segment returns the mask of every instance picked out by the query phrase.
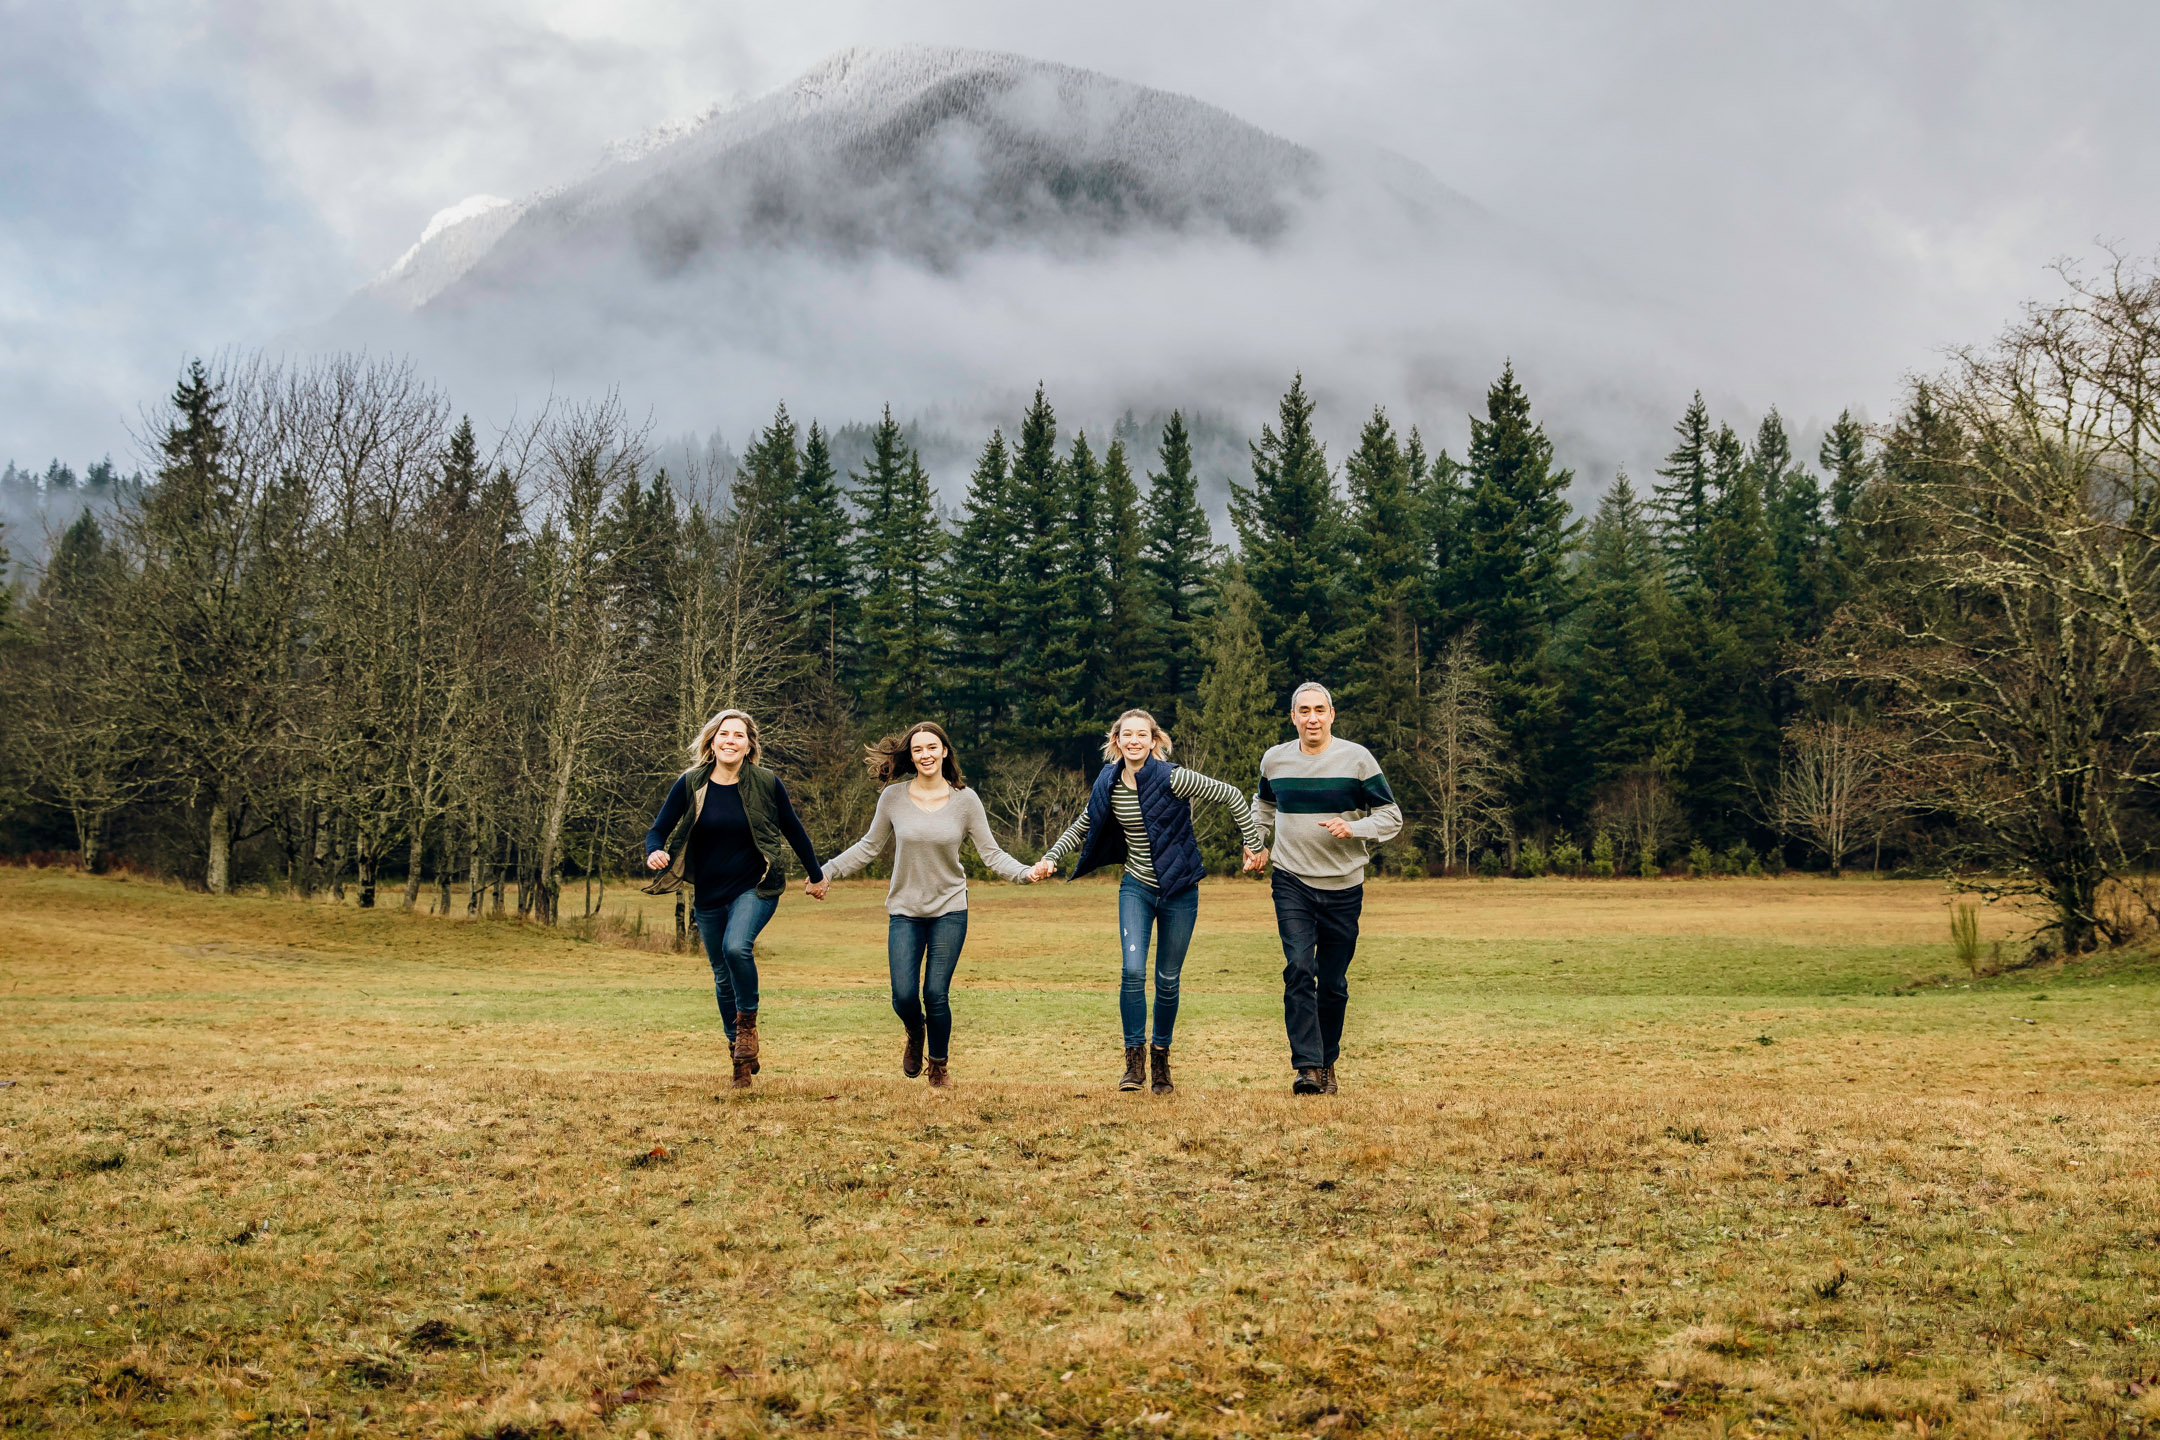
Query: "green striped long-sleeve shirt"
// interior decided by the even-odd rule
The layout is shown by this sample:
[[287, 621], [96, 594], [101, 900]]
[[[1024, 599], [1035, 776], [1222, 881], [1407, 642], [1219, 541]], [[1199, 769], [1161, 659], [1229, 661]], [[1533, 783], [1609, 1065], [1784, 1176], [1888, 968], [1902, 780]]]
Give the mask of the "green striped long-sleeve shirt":
[[[1266, 839], [1244, 795], [1235, 787], [1185, 767], [1173, 769], [1169, 783], [1173, 794], [1185, 799], [1229, 808], [1248, 850], [1260, 850]], [[1112, 812], [1125, 832], [1127, 845], [1126, 872], [1150, 887], [1157, 885], [1137, 791], [1121, 776], [1111, 793]], [[1055, 865], [1079, 849], [1088, 832], [1088, 818], [1085, 809], [1042, 857]]]

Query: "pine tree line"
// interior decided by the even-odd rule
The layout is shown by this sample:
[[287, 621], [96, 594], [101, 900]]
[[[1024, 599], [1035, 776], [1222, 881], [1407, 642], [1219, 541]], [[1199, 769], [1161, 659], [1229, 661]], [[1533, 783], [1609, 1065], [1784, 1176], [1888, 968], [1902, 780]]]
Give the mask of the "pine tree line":
[[[432, 875], [443, 909], [457, 881], [474, 910], [508, 902], [553, 920], [570, 881], [619, 873], [696, 723], [724, 703], [756, 711], [821, 846], [850, 840], [872, 802], [857, 756], [864, 738], [919, 717], [948, 725], [1017, 851], [1030, 852], [1070, 813], [1108, 721], [1138, 705], [1172, 726], [1183, 760], [1249, 790], [1295, 684], [1317, 678], [1337, 693], [1341, 730], [1382, 757], [1413, 823], [1383, 863], [1404, 871], [1644, 873], [1843, 863], [1864, 849], [1910, 855], [1956, 823], [1931, 810], [1896, 747], [1890, 687], [1825, 676], [1820, 641], [1842, 621], [1905, 593], [1924, 528], [1900, 497], [1927, 486], [1963, 433], [1925, 389], [1880, 437], [1842, 415], [1806, 466], [1775, 409], [1745, 439], [1693, 397], [1647, 495], [1622, 473], [1585, 521], [1567, 503], [1571, 481], [1511, 366], [1492, 383], [1459, 459], [1375, 408], [1338, 464], [1319, 438], [1302, 376], [1293, 381], [1231, 490], [1232, 545], [1212, 534], [1182, 414], [1154, 433], [1064, 431], [1041, 388], [1013, 427], [983, 439], [957, 513], [942, 513], [920, 456], [889, 409], [836, 466], [832, 434], [780, 406], [729, 475], [660, 470], [615, 402], [558, 408], [490, 448], [406, 367], [348, 358], [288, 371], [261, 361], [189, 370], [162, 413], [158, 470], [103, 519], [86, 511], [7, 615], [13, 847], [57, 834], [93, 865], [112, 843], [227, 888], [243, 873], [307, 890], [401, 879], [407, 907]], [[1870, 785], [1817, 783], [1833, 816], [1802, 791], [1866, 754]], [[1214, 860], [1235, 860], [1233, 836], [1207, 837]]]

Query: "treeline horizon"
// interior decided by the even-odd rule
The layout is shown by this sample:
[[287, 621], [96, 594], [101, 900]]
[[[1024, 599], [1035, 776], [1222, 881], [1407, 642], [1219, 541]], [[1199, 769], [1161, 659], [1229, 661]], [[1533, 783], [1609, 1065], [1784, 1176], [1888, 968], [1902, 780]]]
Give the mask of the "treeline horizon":
[[[1459, 456], [1375, 407], [1347, 454], [1329, 456], [1300, 376], [1255, 439], [1222, 536], [1200, 506], [1189, 431], [1176, 411], [1147, 448], [1065, 431], [1041, 388], [1014, 427], [984, 436], [958, 514], [943, 516], [920, 458], [887, 408], [860, 464], [842, 473], [827, 431], [778, 407], [729, 472], [661, 466], [616, 399], [560, 405], [487, 444], [408, 363], [342, 356], [290, 367], [255, 357], [190, 366], [156, 417], [157, 469], [77, 521], [7, 607], [8, 849], [74, 849], [91, 869], [112, 853], [225, 890], [241, 879], [375, 895], [395, 875], [410, 907], [431, 878], [446, 910], [453, 882], [555, 920], [565, 876], [631, 874], [637, 841], [700, 720], [725, 704], [752, 711], [821, 851], [852, 841], [874, 801], [860, 746], [916, 718], [945, 723], [1015, 853], [1036, 854], [1079, 802], [1109, 720], [1130, 705], [1152, 710], [1175, 734], [1179, 760], [1251, 791], [1261, 750], [1286, 738], [1290, 688], [1317, 679], [1337, 695], [1339, 732], [1381, 758], [1410, 823], [1376, 863], [1391, 873], [1759, 873], [1797, 866], [2007, 867], [2009, 889], [2047, 897], [2070, 949], [2122, 931], [2102, 892], [2150, 864], [2154, 656], [2136, 628], [2152, 503], [2149, 452], [2085, 426], [2076, 437], [2115, 489], [2055, 498], [2101, 524], [2116, 591], [2054, 595], [2053, 630], [2086, 621], [2110, 644], [2105, 692], [2063, 694], [2057, 642], [2001, 588], [2041, 509], [2007, 497], [2060, 438], [1995, 435], [2005, 413], [2137, 408], [2088, 374], [2055, 388], [2009, 384], [2061, 345], [2151, 323], [2152, 277], [2118, 265], [2110, 281], [1913, 388], [1887, 426], [1840, 416], [1808, 463], [1773, 408], [1744, 436], [1692, 398], [1646, 485], [1621, 472], [1586, 516], [1511, 365], [1493, 381]], [[1991, 667], [2022, 667], [1989, 714], [1969, 694]], [[2052, 810], [2022, 829], [2002, 798], [2053, 789]], [[1237, 850], [1227, 831], [1206, 837], [1211, 863], [1229, 869]], [[2061, 794], [2065, 743], [2078, 748], [2079, 793]]]

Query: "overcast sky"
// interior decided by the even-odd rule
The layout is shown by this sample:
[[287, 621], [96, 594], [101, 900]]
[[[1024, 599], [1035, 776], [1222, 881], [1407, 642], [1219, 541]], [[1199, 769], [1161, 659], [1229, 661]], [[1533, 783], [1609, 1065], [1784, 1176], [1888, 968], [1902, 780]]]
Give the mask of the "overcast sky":
[[0, 459], [132, 457], [129, 427], [190, 354], [262, 342], [318, 320], [411, 243], [434, 211], [478, 192], [515, 196], [583, 174], [607, 144], [660, 122], [770, 89], [847, 44], [913, 42], [1012, 50], [1194, 95], [1296, 141], [1355, 138], [1401, 151], [1489, 208], [1591, 255], [1647, 298], [1687, 304], [1715, 337], [1700, 384], [1739, 411], [1777, 403], [1803, 427], [1847, 403], [1880, 416], [1905, 376], [1954, 343], [1985, 340], [2028, 298], [2050, 292], [2049, 262], [2110, 239], [2148, 256], [2160, 248], [2160, 90], [2151, 83], [2160, 7], [2148, 4], [1510, 4], [1113, 1], [1056, 7], [884, 0], [353, 1], [0, 0]]

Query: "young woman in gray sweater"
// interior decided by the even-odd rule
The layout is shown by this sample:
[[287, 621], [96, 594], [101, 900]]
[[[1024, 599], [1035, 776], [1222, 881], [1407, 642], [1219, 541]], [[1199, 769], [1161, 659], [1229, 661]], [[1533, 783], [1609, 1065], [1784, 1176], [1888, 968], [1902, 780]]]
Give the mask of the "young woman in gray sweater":
[[[892, 877], [887, 900], [891, 1005], [907, 1030], [901, 1070], [910, 1079], [923, 1072], [927, 1037], [929, 1084], [942, 1089], [949, 1083], [950, 988], [967, 931], [967, 881], [959, 856], [962, 839], [972, 840], [983, 861], [1005, 880], [1025, 884], [1029, 870], [997, 846], [979, 795], [967, 786], [946, 732], [926, 720], [868, 747], [867, 762], [884, 787], [867, 835], [822, 867], [825, 879], [852, 875], [891, 851]], [[807, 892], [822, 898], [826, 882], [806, 883]]]

